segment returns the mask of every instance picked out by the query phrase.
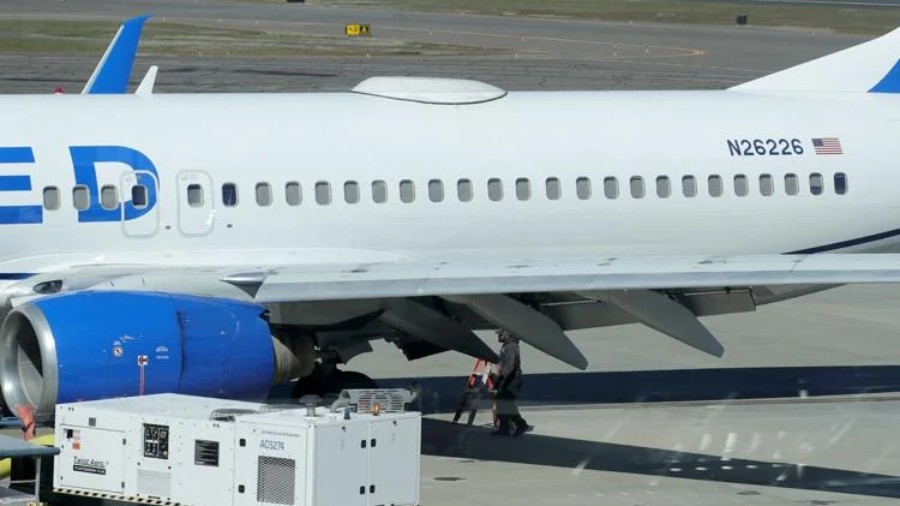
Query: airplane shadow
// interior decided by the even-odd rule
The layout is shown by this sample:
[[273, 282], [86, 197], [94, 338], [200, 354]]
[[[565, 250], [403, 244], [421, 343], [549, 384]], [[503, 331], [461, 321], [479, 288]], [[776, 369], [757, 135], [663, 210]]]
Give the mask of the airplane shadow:
[[[698, 369], [610, 372], [530, 374], [526, 373], [520, 401], [523, 406], [595, 404], [641, 402], [708, 401], [743, 399], [814, 397], [828, 395], [843, 395], [900, 392], [900, 366], [840, 366]], [[425, 413], [453, 412], [460, 400], [465, 382], [465, 372], [459, 376], [418, 378], [381, 378], [376, 381], [383, 388], [407, 387], [416, 382], [421, 393], [416, 408]]]
[[518, 438], [501, 438], [490, 436], [490, 429], [425, 418], [423, 422], [422, 453], [426, 455], [550, 466], [564, 468], [627, 473], [660, 477], [668, 477], [749, 485], [778, 487], [883, 497], [900, 498], [900, 477], [828, 468], [741, 459], [724, 460], [717, 456], [531, 434]]

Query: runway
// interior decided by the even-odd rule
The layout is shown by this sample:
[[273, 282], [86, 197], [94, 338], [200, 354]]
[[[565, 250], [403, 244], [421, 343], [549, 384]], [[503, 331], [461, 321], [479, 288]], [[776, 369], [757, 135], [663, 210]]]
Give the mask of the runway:
[[[465, 428], [446, 423], [473, 361], [467, 357], [447, 353], [409, 363], [391, 344], [376, 343], [376, 352], [354, 359], [350, 365], [390, 385], [421, 384], [420, 408], [428, 414], [423, 439], [422, 503], [430, 505], [564, 504], [657, 505], [869, 505], [894, 504], [900, 495], [900, 450], [894, 436], [900, 404], [890, 393], [900, 391], [900, 347], [898, 343], [900, 292], [895, 286], [844, 287], [741, 314], [709, 318], [704, 321], [726, 346], [722, 359], [706, 356], [649, 329], [635, 325], [571, 333], [591, 364], [582, 374], [525, 345], [523, 353], [526, 374], [525, 415], [538, 429], [520, 440], [490, 438], [486, 427]], [[818, 31], [751, 27], [692, 26], [401, 12], [371, 8], [206, 1], [16, 0], [0, 3], [0, 18], [117, 21], [152, 9], [159, 23], [179, 21], [339, 37], [346, 22], [370, 23], [377, 38], [467, 45], [498, 50], [494, 54], [373, 58], [179, 56], [141, 55], [135, 80], [153, 63], [161, 66], [156, 92], [344, 91], [371, 75], [421, 75], [479, 79], [510, 90], [627, 89], [722, 89], [861, 42], [866, 38]], [[47, 56], [0, 54], [0, 93], [47, 93], [60, 84], [70, 93], [80, 90], [99, 56]]]

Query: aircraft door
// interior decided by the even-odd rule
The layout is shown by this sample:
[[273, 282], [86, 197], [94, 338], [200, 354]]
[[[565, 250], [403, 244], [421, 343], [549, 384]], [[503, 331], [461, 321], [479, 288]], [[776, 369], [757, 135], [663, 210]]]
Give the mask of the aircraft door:
[[154, 235], [157, 231], [159, 222], [158, 201], [158, 182], [154, 173], [147, 171], [127, 171], [120, 177], [120, 202], [121, 216], [124, 235], [132, 237], [145, 237]]
[[211, 232], [214, 224], [214, 210], [211, 178], [206, 172], [198, 171], [186, 171], [180, 173], [177, 178], [178, 190], [178, 205], [179, 229], [183, 235], [204, 235]]

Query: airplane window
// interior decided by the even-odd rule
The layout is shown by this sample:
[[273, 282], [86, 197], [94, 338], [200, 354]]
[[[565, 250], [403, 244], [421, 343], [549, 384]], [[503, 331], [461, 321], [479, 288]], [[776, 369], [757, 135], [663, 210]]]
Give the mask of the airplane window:
[[488, 196], [491, 201], [498, 201], [502, 200], [503, 196], [503, 190], [502, 181], [498, 178], [492, 178], [488, 180]]
[[773, 195], [774, 191], [774, 180], [770, 174], [761, 174], [759, 178], [760, 187], [760, 191], [763, 196], [769, 196]]
[[525, 178], [518, 178], [516, 181], [516, 195], [518, 200], [523, 201], [529, 200], [531, 196], [531, 188], [529, 179]]
[[814, 195], [821, 195], [823, 192], [824, 183], [822, 175], [819, 173], [812, 173], [809, 178], [810, 184], [810, 192]]
[[576, 193], [577, 197], [581, 200], [588, 200], [591, 196], [591, 180], [587, 177], [580, 177], [576, 179]]
[[353, 181], [347, 181], [344, 185], [344, 198], [346, 203], [353, 204], [358, 203], [360, 199], [360, 195], [359, 186], [357, 182]]
[[53, 186], [44, 188], [43, 193], [43, 205], [46, 210], [56, 210], [60, 208], [60, 190], [56, 187]]
[[846, 194], [848, 186], [847, 183], [847, 177], [845, 173], [840, 172], [834, 174], [834, 180], [835, 192], [840, 195]]
[[143, 209], [147, 207], [148, 203], [148, 190], [147, 186], [138, 184], [131, 187], [131, 201], [134, 208], [139, 209]]
[[457, 188], [458, 198], [460, 202], [469, 202], [473, 200], [473, 187], [471, 181], [468, 179], [460, 179], [457, 183]]
[[400, 185], [400, 198], [403, 203], [412, 203], [415, 199], [415, 189], [414, 182], [411, 180], [405, 179], [407, 180], [401, 180]]
[[258, 205], [263, 206], [270, 206], [273, 202], [271, 186], [270, 187], [269, 183], [261, 182], [256, 185], [256, 200]]
[[710, 196], [715, 197], [720, 197], [723, 195], [724, 189], [721, 176], [717, 175], [711, 175], [708, 179], [708, 188]]
[[372, 182], [372, 189], [373, 201], [380, 204], [387, 202], [387, 185], [385, 181], [381, 180], [376, 180]]
[[222, 185], [222, 202], [224, 206], [228, 207], [232, 207], [237, 205], [238, 199], [237, 191], [237, 187], [235, 183], [226, 183]]
[[101, 193], [100, 197], [102, 209], [113, 210], [118, 206], [118, 194], [117, 187], [112, 185], [106, 185], [101, 188]]
[[560, 182], [558, 178], [554, 177], [547, 178], [545, 183], [546, 189], [546, 195], [549, 200], [557, 200], [561, 198], [561, 191]]
[[302, 201], [302, 193], [300, 184], [297, 182], [288, 182], [285, 186], [285, 191], [286, 201], [288, 205], [293, 206], [298, 206]]
[[695, 197], [697, 194], [697, 183], [695, 177], [691, 175], [687, 175], [682, 178], [682, 185], [683, 195], [686, 197]]
[[734, 175], [734, 187], [735, 195], [743, 197], [748, 195], [749, 191], [749, 186], [748, 181], [746, 176], [742, 174]]
[[441, 180], [434, 179], [429, 181], [428, 187], [429, 195], [429, 199], [433, 202], [442, 202], [444, 199], [444, 191], [443, 184]]
[[[188, 204], [192, 207], [199, 207], [203, 205], [204, 200], [202, 187], [198, 184], [190, 184], [187, 188], [187, 200]], [[101, 195], [101, 200], [103, 199], [103, 195]]]
[[671, 186], [670, 179], [666, 176], [659, 176], [656, 180], [656, 186], [657, 194], [659, 198], [667, 198], [671, 196]]
[[607, 199], [616, 199], [619, 195], [619, 191], [617, 179], [614, 177], [606, 177], [604, 180], [604, 193]]
[[791, 196], [799, 194], [799, 179], [796, 174], [789, 173], [785, 175], [785, 188], [786, 194]]
[[87, 210], [90, 206], [90, 195], [87, 186], [82, 185], [74, 186], [73, 193], [73, 203], [74, 207], [78, 210]]
[[642, 177], [638, 176], [633, 176], [630, 181], [630, 188], [632, 197], [637, 198], [643, 198], [645, 194], [644, 182]]
[[315, 192], [316, 202], [320, 205], [327, 205], [331, 203], [331, 188], [330, 183], [322, 181], [318, 181], [315, 186]]

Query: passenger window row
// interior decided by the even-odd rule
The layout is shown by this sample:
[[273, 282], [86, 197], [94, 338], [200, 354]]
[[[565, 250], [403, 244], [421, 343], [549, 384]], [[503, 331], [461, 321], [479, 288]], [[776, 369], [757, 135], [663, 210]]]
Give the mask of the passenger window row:
[[[100, 204], [103, 209], [114, 210], [119, 204], [119, 188], [114, 185], [106, 185], [100, 188]], [[332, 183], [320, 180], [313, 185], [314, 201], [319, 205], [329, 205], [333, 202]], [[359, 203], [363, 197], [362, 185], [356, 181], [345, 181], [342, 188], [342, 200], [349, 204]], [[256, 204], [263, 207], [271, 206], [275, 200], [272, 186], [266, 182], [259, 182], [254, 189]], [[476, 190], [472, 180], [463, 178], [456, 181], [456, 199], [460, 202], [474, 201]], [[544, 179], [543, 192], [547, 200], [560, 200], [563, 195], [563, 184], [557, 176]], [[485, 189], [488, 199], [496, 203], [505, 199], [504, 181], [499, 178], [488, 178]], [[43, 208], [53, 211], [61, 208], [61, 193], [59, 187], [49, 186], [43, 189]], [[427, 199], [435, 203], [443, 202], [447, 198], [444, 182], [438, 178], [427, 182]], [[206, 200], [204, 189], [200, 184], [190, 183], [186, 189], [187, 204], [192, 207], [203, 207]], [[412, 203], [417, 199], [415, 182], [409, 179], [402, 179], [397, 186], [399, 200], [404, 203]], [[87, 185], [78, 185], [73, 188], [73, 207], [78, 210], [89, 209], [91, 197]], [[513, 192], [516, 200], [527, 201], [533, 197], [532, 182], [527, 178], [517, 178], [514, 182]], [[239, 204], [238, 184], [228, 182], [221, 186], [222, 206], [233, 207]], [[292, 181], [284, 185], [286, 203], [290, 206], [299, 206], [302, 202], [302, 188], [300, 182]], [[388, 202], [389, 188], [385, 180], [374, 180], [370, 184], [372, 202], [380, 204]], [[575, 196], [580, 200], [592, 199], [593, 193], [591, 177], [583, 176], [575, 179]], [[743, 174], [736, 174], [732, 181], [733, 194], [741, 198], [751, 194], [751, 179]], [[707, 192], [710, 197], [722, 197], [726, 192], [726, 183], [721, 175], [710, 175], [707, 179]], [[658, 176], [655, 181], [655, 193], [658, 198], [665, 199], [672, 197], [675, 190], [669, 176]], [[688, 198], [697, 197], [700, 192], [697, 178], [691, 174], [681, 177], [681, 194]], [[762, 197], [776, 194], [777, 180], [770, 174], [760, 174], [757, 190]], [[148, 205], [148, 188], [144, 185], [133, 185], [131, 189], [131, 203], [139, 210]], [[801, 189], [800, 177], [792, 172], [783, 176], [784, 195], [799, 196]], [[617, 199], [620, 195], [619, 182], [617, 177], [603, 177], [602, 192], [605, 199]], [[646, 197], [644, 177], [634, 176], [628, 179], [627, 189], [632, 198], [639, 199]], [[825, 177], [820, 173], [811, 173], [807, 180], [810, 195], [822, 195], [825, 191]], [[833, 174], [833, 193], [844, 196], [848, 190], [848, 178], [844, 172]]]
[[[362, 185], [356, 181], [345, 181], [342, 188], [343, 201], [351, 205], [362, 201]], [[456, 181], [456, 198], [460, 203], [473, 201], [476, 191], [472, 180], [463, 178]], [[501, 178], [488, 178], [485, 187], [487, 198], [496, 203], [505, 199], [504, 182]], [[438, 178], [427, 181], [427, 199], [435, 203], [443, 202], [447, 198], [444, 182]], [[333, 200], [331, 182], [319, 181], [314, 184], [315, 203], [328, 206]], [[516, 178], [513, 187], [515, 200], [528, 201], [533, 197], [532, 182], [527, 178]], [[397, 186], [399, 200], [404, 203], [412, 203], [417, 199], [415, 182], [409, 179], [402, 179]], [[544, 181], [544, 194], [549, 201], [562, 199], [563, 190], [560, 178], [550, 177]], [[580, 200], [589, 200], [593, 195], [592, 180], [584, 175], [575, 179], [575, 196]], [[376, 180], [371, 183], [371, 201], [381, 204], [388, 201], [389, 188], [385, 180]], [[689, 198], [696, 197], [699, 193], [697, 177], [685, 174], [681, 179], [681, 195]], [[736, 196], [748, 196], [751, 192], [751, 182], [748, 176], [739, 173], [733, 177], [733, 191]], [[707, 191], [711, 197], [722, 197], [726, 192], [723, 176], [710, 175], [707, 180]], [[673, 196], [673, 184], [668, 176], [658, 176], [655, 181], [655, 195], [664, 199]], [[297, 182], [288, 182], [285, 187], [286, 202], [292, 206], [300, 205], [302, 198], [301, 184]], [[772, 174], [761, 174], [759, 178], [758, 192], [765, 197], [776, 194], [776, 182]], [[646, 196], [644, 177], [635, 176], [628, 179], [628, 192], [632, 198], [640, 199]], [[603, 196], [608, 199], [619, 199], [619, 180], [615, 177], [605, 177], [602, 181]], [[791, 173], [784, 175], [784, 193], [791, 196], [800, 194], [800, 179], [796, 174]], [[235, 183], [225, 183], [222, 188], [223, 205], [237, 206], [237, 189]], [[824, 177], [819, 173], [812, 173], [809, 177], [809, 190], [812, 195], [824, 194]], [[268, 183], [258, 183], [257, 188], [257, 204], [264, 206], [271, 205], [272, 197]], [[847, 193], [847, 177], [845, 173], [834, 173], [834, 193], [841, 195]], [[265, 187], [264, 194], [260, 193], [261, 186]]]

